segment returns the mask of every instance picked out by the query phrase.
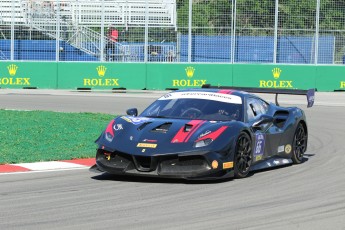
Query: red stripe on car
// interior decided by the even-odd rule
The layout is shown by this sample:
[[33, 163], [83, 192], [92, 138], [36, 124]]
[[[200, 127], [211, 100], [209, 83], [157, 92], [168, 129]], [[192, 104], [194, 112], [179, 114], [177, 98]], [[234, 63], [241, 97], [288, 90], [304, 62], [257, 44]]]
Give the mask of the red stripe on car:
[[106, 129], [106, 133], [110, 133], [114, 138], [113, 124], [115, 123], [115, 120], [112, 120], [108, 125]]
[[189, 133], [189, 134], [186, 139], [185, 142], [189, 142], [188, 141], [190, 138], [199, 128], [200, 126], [201, 128], [202, 124], [203, 124], [207, 121], [202, 121], [198, 120], [200, 121], [194, 126], [192, 128]]
[[215, 140], [228, 128], [227, 126], [223, 126], [221, 127], [217, 130], [206, 135], [202, 137], [197, 140], [196, 141], [196, 142], [210, 138], [210, 139]]
[[[200, 120], [191, 120], [191, 121], [181, 127], [180, 129], [173, 138], [171, 142], [172, 143], [178, 143], [187, 142], [190, 137], [197, 129], [201, 124], [205, 122], [206, 121]], [[186, 125], [192, 125], [191, 130], [187, 131], [186, 133], [185, 128]]]
[[230, 90], [224, 90], [226, 89], [222, 90], [219, 90], [218, 93], [226, 94], [230, 94], [234, 91]]

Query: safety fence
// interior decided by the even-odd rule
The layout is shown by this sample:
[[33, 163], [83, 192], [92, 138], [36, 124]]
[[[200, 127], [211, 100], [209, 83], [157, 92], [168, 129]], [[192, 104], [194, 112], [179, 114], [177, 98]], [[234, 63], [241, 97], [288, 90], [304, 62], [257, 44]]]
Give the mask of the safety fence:
[[268, 88], [303, 89], [315, 88], [319, 91], [345, 91], [345, 66], [301, 65], [251, 64], [213, 64], [191, 63], [108, 63], [90, 62], [86, 63], [76, 62], [0, 62], [0, 88], [65, 89], [76, 90], [80, 89], [87, 90], [116, 90], [120, 89], [135, 90], [159, 90], [191, 88], [199, 88], [204, 84], [210, 84], [218, 86], [234, 86]]
[[225, 63], [310, 64], [326, 64], [330, 65], [345, 64], [345, 4], [340, 1], [316, 0], [289, 1], [277, 0], [210, 0], [204, 1], [194, 0], [29, 0], [0, 0], [0, 60], [15, 61], [23, 60], [28, 61], [87, 62], [141, 62], [208, 63]]

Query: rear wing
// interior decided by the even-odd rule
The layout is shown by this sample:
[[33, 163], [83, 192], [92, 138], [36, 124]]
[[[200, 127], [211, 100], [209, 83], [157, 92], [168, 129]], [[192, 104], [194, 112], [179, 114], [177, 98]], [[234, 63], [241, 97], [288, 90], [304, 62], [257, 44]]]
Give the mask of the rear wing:
[[205, 84], [201, 86], [203, 87], [201, 88], [205, 88], [226, 89], [230, 89], [248, 92], [253, 93], [259, 93], [276, 94], [275, 97], [275, 102], [279, 107], [278, 98], [278, 94], [301, 95], [306, 95], [307, 97], [307, 106], [308, 108], [313, 106], [315, 97], [315, 89], [313, 88], [308, 90], [288, 89], [265, 88], [258, 88], [242, 87], [222, 86], [213, 86], [209, 84]]

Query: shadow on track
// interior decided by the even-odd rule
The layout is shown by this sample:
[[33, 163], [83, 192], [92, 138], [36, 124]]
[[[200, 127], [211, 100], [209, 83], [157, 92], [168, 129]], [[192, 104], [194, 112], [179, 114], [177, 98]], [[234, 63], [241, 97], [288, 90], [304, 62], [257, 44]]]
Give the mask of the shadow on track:
[[233, 180], [233, 178], [207, 180], [204, 180], [200, 179], [196, 180], [178, 179], [174, 178], [163, 178], [153, 177], [137, 176], [121, 175], [117, 175], [106, 173], [104, 173], [99, 175], [91, 177], [92, 179], [99, 180], [109, 180], [126, 182], [130, 182], [151, 183], [159, 183], [180, 184], [210, 184], [221, 183]]
[[[228, 182], [234, 180], [234, 178], [228, 178], [212, 179], [208, 180], [204, 179], [189, 180], [185, 179], [167, 178], [151, 177], [144, 176], [126, 175], [116, 175], [107, 173], [103, 173], [92, 177], [91, 178], [95, 180], [106, 181], [114, 181], [144, 183], [156, 183], [183, 184], [212, 184]], [[256, 174], [261, 172], [265, 172], [273, 170], [278, 170], [281, 168], [289, 167], [293, 165], [294, 164], [286, 164], [288, 165], [283, 165], [254, 171], [249, 173], [246, 178], [254, 176]], [[302, 164], [308, 161], [310, 157], [314, 156], [316, 154], [304, 154], [303, 161], [302, 159]], [[235, 179], [238, 180], [240, 179]]]

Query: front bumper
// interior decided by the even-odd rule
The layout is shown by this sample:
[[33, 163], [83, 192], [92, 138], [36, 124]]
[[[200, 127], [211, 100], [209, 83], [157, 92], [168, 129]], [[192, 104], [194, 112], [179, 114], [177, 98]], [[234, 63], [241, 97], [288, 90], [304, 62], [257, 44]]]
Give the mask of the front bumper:
[[194, 179], [220, 179], [228, 177], [233, 177], [233, 171], [232, 167], [228, 167], [224, 168], [224, 161], [229, 165], [228, 157], [223, 154], [213, 152], [186, 154], [171, 154], [152, 156], [138, 156], [116, 151], [114, 152], [109, 152], [104, 150], [98, 149], [96, 156], [96, 161], [97, 169], [94, 165], [91, 171], [101, 171], [119, 175], [131, 175], [153, 177], [173, 178]]

